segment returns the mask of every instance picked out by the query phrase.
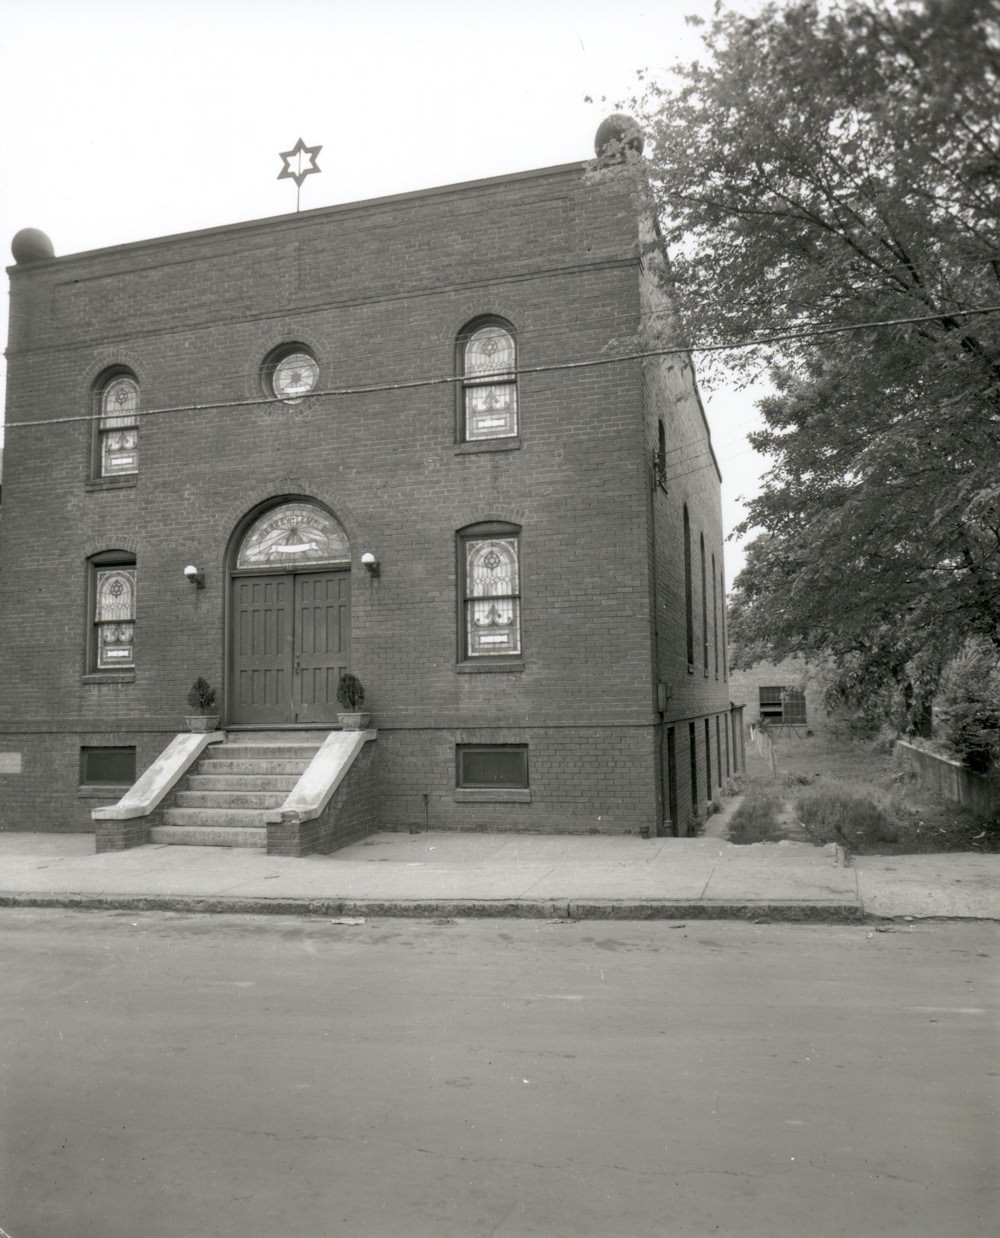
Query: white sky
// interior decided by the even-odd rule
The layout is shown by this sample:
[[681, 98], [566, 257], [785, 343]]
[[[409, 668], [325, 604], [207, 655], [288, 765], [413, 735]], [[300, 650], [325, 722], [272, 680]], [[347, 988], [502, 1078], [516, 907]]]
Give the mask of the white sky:
[[[295, 182], [276, 180], [282, 152], [300, 137], [309, 145], [322, 144], [321, 175], [308, 177], [301, 188], [303, 209], [591, 158], [596, 126], [636, 86], [636, 72], [698, 55], [698, 33], [683, 21], [686, 14], [710, 15], [714, 0], [498, 0], [490, 5], [459, 0], [27, 0], [0, 0], [0, 248], [7, 266], [11, 237], [23, 227], [38, 227], [50, 237], [58, 255], [294, 211]], [[727, 532], [743, 515], [737, 496], [754, 493], [763, 462], [746, 444], [746, 431], [757, 424], [751, 394], [719, 391], [707, 398], [715, 448], [724, 474], [724, 520]], [[736, 545], [727, 544], [727, 581], [732, 581], [743, 559]], [[7, 340], [7, 296], [0, 299], [0, 339]]]

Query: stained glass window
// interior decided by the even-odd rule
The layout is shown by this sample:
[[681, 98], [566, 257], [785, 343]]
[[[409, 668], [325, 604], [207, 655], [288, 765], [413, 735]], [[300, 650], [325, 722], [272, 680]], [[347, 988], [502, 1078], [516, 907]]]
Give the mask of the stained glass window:
[[287, 403], [296, 403], [316, 387], [318, 381], [319, 369], [317, 363], [311, 355], [303, 352], [297, 352], [288, 355], [279, 360], [273, 369], [272, 382], [274, 394]]
[[114, 566], [96, 568], [96, 608], [95, 615], [97, 651], [96, 656], [96, 669], [133, 668], [134, 662], [135, 595], [135, 567]]
[[344, 530], [330, 514], [313, 504], [296, 502], [270, 509], [251, 526], [241, 543], [236, 568], [308, 564], [334, 564], [350, 562], [350, 548]]
[[132, 473], [137, 472], [139, 387], [135, 380], [129, 376], [121, 375], [112, 379], [101, 391], [99, 428], [100, 442], [100, 468], [102, 476]]
[[464, 438], [469, 441], [499, 437], [510, 437], [518, 434], [517, 415], [516, 358], [514, 338], [510, 332], [497, 324], [487, 324], [473, 331], [464, 341], [463, 352]]
[[465, 544], [465, 652], [468, 657], [492, 656], [521, 653], [518, 545], [516, 536], [485, 539], [466, 539]]

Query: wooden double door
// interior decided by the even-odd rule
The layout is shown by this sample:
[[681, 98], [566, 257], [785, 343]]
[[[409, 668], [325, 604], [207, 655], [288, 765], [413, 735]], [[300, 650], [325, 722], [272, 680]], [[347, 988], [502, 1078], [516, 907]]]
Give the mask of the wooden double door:
[[233, 576], [232, 583], [230, 650], [229, 723], [235, 725], [325, 724], [335, 722], [338, 709], [336, 690], [341, 673], [349, 668], [350, 638], [350, 571], [337, 571]]

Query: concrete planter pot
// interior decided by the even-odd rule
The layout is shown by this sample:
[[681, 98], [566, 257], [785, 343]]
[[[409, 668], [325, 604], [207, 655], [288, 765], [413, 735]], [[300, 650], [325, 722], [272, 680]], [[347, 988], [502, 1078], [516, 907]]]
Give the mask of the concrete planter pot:
[[185, 716], [185, 722], [189, 731], [194, 732], [210, 732], [217, 729], [220, 719], [219, 715], [202, 714], [202, 715]]
[[369, 727], [371, 719], [371, 714], [366, 712], [345, 712], [337, 715], [341, 728], [345, 730], [364, 730]]

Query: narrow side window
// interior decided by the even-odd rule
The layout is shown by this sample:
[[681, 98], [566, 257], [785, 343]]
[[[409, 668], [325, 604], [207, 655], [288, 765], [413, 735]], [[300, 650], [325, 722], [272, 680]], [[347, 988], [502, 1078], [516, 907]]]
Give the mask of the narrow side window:
[[103, 478], [138, 472], [138, 429], [139, 385], [132, 375], [119, 373], [110, 377], [98, 388], [98, 407], [97, 475]]
[[461, 380], [460, 441], [476, 441], [494, 438], [515, 437], [518, 433], [518, 409], [515, 338], [510, 325], [498, 320], [488, 320], [473, 324], [461, 333], [458, 343], [458, 356]]
[[93, 601], [91, 634], [88, 669], [93, 672], [135, 669], [134, 647], [136, 608], [136, 570], [134, 557], [109, 553], [93, 557], [90, 563], [90, 590]]
[[472, 526], [459, 533], [459, 563], [461, 583], [461, 658], [466, 659], [518, 655], [522, 652], [520, 607], [521, 603], [519, 530], [514, 526], [497, 524]]

